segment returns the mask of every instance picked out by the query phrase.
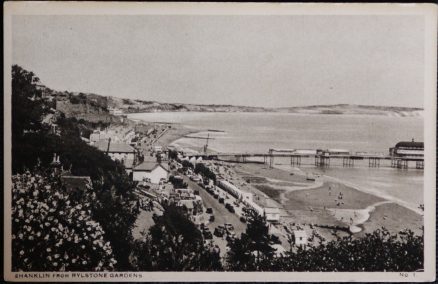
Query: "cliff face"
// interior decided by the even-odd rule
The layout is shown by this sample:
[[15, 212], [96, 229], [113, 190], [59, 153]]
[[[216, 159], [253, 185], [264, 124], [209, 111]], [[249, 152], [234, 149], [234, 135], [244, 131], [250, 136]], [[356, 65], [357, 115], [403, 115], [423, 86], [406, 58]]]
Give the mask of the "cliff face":
[[85, 103], [78, 103], [74, 104], [72, 103], [68, 100], [59, 100], [61, 101], [56, 101], [56, 109], [62, 112], [68, 117], [74, 117], [85, 113], [94, 114], [109, 114], [108, 111], [104, 111], [102, 108]]
[[223, 105], [204, 105], [188, 104], [162, 103], [147, 101], [124, 99], [111, 97], [109, 105], [118, 108], [126, 113], [143, 112], [275, 112], [288, 113], [309, 114], [352, 115], [378, 115], [403, 117], [412, 116], [422, 116], [423, 109], [419, 108], [398, 107], [384, 106], [351, 105], [347, 104], [329, 105], [321, 105], [298, 107], [270, 108], [258, 107]]
[[95, 120], [104, 119], [106, 122], [105, 116], [111, 116], [109, 109], [118, 109], [125, 113], [148, 112], [278, 112], [287, 113], [310, 114], [351, 115], [379, 115], [401, 117], [423, 116], [423, 108], [395, 107], [387, 106], [351, 105], [347, 104], [327, 105], [317, 105], [297, 107], [289, 107], [273, 108], [242, 106], [226, 105], [207, 105], [172, 103], [162, 103], [153, 101], [137, 100], [106, 96], [88, 93], [78, 93], [56, 92], [56, 108], [63, 112], [70, 117], [82, 117]]

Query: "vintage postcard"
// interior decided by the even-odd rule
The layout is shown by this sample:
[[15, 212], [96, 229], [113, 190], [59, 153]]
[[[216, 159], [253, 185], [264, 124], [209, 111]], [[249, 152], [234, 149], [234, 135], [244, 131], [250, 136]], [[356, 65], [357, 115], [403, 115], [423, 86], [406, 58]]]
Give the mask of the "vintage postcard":
[[7, 281], [117, 281], [288, 282], [301, 281], [380, 281], [413, 282], [435, 280], [435, 265], [437, 6], [430, 4], [305, 4], [225, 3], [17, 2], [4, 4], [4, 201], [4, 268]]

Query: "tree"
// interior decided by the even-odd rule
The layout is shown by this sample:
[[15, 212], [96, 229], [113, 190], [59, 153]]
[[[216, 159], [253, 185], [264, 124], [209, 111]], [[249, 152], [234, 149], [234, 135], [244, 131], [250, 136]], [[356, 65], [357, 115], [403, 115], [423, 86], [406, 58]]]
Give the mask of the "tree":
[[183, 160], [182, 163], [183, 169], [191, 168], [192, 170], [194, 167], [192, 163], [191, 163], [187, 160]]
[[169, 178], [169, 180], [172, 184], [175, 189], [182, 188], [187, 188], [188, 186], [188, 184], [184, 182], [184, 180], [180, 177], [178, 177], [178, 178], [172, 175]]
[[252, 211], [249, 211], [250, 215], [248, 218], [247, 230], [242, 234], [240, 239], [238, 238], [231, 242], [230, 250], [227, 256], [227, 260], [230, 270], [235, 271], [263, 271], [270, 270], [271, 264], [274, 257], [275, 249], [271, 247], [270, 242], [271, 237], [269, 233], [269, 229], [264, 218]]
[[415, 271], [423, 268], [423, 255], [424, 249], [422, 236], [415, 236], [411, 231], [407, 230], [394, 234], [390, 234], [384, 227], [380, 230], [366, 234], [363, 238], [355, 239], [351, 236], [346, 237], [331, 241], [327, 243], [321, 243], [316, 246], [310, 246], [306, 249], [303, 248], [293, 249], [287, 253], [284, 257], [279, 258], [274, 269], [284, 271], [394, 271]]
[[40, 79], [33, 73], [25, 70], [17, 65], [13, 65], [12, 68], [12, 128], [12, 162], [13, 174], [19, 170], [23, 171], [26, 168], [33, 168], [36, 164], [38, 158], [33, 150], [32, 142], [36, 144], [44, 149], [45, 144], [43, 140], [43, 132], [48, 130], [41, 124], [43, 115], [46, 113], [47, 109], [44, 105], [42, 99], [42, 92], [36, 87]]
[[72, 198], [71, 192], [67, 192], [61, 183], [59, 176], [52, 176], [44, 174], [33, 174], [27, 173], [12, 176], [12, 271], [92, 271], [113, 270], [116, 262], [113, 256], [111, 244], [107, 242], [106, 235], [100, 224], [91, 217], [91, 204], [96, 201], [91, 186], [79, 198]]
[[145, 237], [145, 239], [136, 243], [135, 260], [137, 267], [140, 271], [146, 270], [165, 271], [211, 271], [222, 270], [222, 266], [220, 261], [219, 252], [214, 250], [211, 246], [204, 246], [203, 238], [201, 233], [191, 221], [187, 219], [182, 211], [174, 205], [165, 206], [165, 210], [163, 215], [156, 218], [156, 224], [150, 228], [149, 232]]
[[208, 179], [210, 179], [216, 182], [216, 177], [215, 173], [212, 172], [205, 164], [201, 163], [197, 163], [194, 170], [197, 174], [199, 173], [204, 177]]
[[17, 65], [13, 65], [12, 68], [12, 135], [13, 141], [16, 139], [20, 139], [27, 132], [36, 132], [42, 129], [41, 123], [42, 117], [46, 110], [41, 100], [42, 92], [38, 90], [37, 85], [39, 82], [39, 78], [32, 72], [26, 71]]
[[175, 150], [169, 150], [168, 153], [168, 158], [170, 159], [177, 160], [178, 158], [178, 152]]
[[96, 196], [96, 200], [91, 207], [91, 214], [94, 220], [100, 223], [112, 247], [117, 263], [117, 270], [127, 270], [131, 269], [129, 261], [130, 250], [133, 242], [131, 231], [138, 213], [136, 205], [137, 198], [133, 191], [135, 185], [129, 178], [122, 164], [113, 161], [102, 152], [95, 148], [86, 144], [80, 137], [80, 123], [74, 118], [66, 118], [62, 115], [57, 121], [61, 132], [60, 136], [50, 134], [40, 122], [48, 106], [41, 97], [36, 85], [37, 79], [33, 73], [25, 70], [15, 65], [12, 70], [13, 83], [12, 94], [13, 131], [12, 148], [13, 174], [24, 173], [28, 169], [33, 169], [38, 163], [45, 167], [49, 166], [55, 153], [59, 155], [62, 166], [66, 169], [71, 169], [72, 175], [90, 176]]

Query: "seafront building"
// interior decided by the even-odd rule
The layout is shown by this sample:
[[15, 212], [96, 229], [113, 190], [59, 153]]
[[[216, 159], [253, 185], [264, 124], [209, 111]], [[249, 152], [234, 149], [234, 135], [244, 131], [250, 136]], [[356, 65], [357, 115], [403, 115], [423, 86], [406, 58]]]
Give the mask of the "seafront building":
[[293, 239], [292, 240], [296, 246], [303, 246], [307, 245], [307, 234], [305, 230], [294, 230], [292, 235]]
[[229, 193], [230, 194], [237, 199], [244, 202], [252, 201], [253, 197], [253, 194], [249, 192], [244, 191], [240, 189], [231, 183], [225, 180], [219, 180], [218, 182], [218, 186]]
[[424, 157], [424, 143], [422, 142], [415, 142], [413, 138], [411, 142], [403, 141], [399, 142], [393, 147], [389, 149], [390, 156], [395, 157], [420, 157], [418, 158]]
[[159, 184], [163, 180], [167, 180], [169, 172], [167, 165], [158, 162], [155, 157], [146, 156], [144, 161], [140, 164], [134, 167], [132, 171], [132, 176], [134, 181], [148, 181], [154, 184]]
[[231, 195], [238, 200], [242, 202], [253, 210], [259, 215], [264, 217], [267, 221], [271, 223], [275, 223], [279, 222], [280, 218], [280, 210], [276, 207], [272, 207], [262, 206], [256, 203], [253, 199], [254, 194], [250, 192], [245, 191], [239, 188], [233, 184], [225, 180], [218, 180], [218, 186], [227, 192]]
[[121, 162], [127, 170], [128, 174], [130, 173], [130, 169], [132, 169], [135, 162], [136, 156], [136, 150], [131, 146], [127, 144], [123, 143], [116, 142], [114, 143], [110, 139], [106, 140], [101, 140], [95, 143], [94, 146], [109, 156], [112, 160]]

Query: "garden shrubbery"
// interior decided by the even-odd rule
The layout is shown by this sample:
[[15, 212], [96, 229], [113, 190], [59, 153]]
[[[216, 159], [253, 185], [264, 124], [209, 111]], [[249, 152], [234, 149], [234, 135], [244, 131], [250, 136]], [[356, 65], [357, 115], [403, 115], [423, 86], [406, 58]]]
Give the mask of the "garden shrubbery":
[[98, 202], [91, 186], [87, 186], [86, 192], [83, 192], [81, 199], [72, 198], [71, 194], [63, 187], [59, 176], [51, 176], [27, 173], [12, 176], [12, 270], [17, 271], [92, 271], [113, 270], [116, 263], [111, 245], [108, 241], [101, 225], [91, 217], [91, 203]]

